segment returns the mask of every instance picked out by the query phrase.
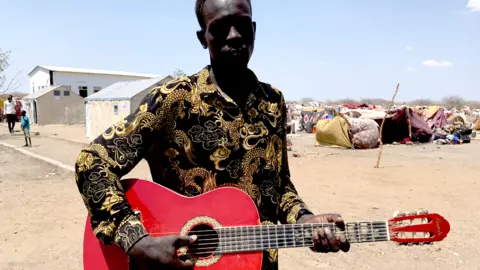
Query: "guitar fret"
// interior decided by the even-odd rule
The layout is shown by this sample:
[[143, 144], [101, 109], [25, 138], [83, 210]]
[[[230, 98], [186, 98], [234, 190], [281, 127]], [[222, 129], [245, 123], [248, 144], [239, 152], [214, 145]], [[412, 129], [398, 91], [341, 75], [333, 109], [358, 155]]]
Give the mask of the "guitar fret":
[[251, 226], [253, 227], [249, 227], [249, 230], [250, 238], [252, 242], [252, 249], [256, 250], [257, 248], [257, 242], [255, 242], [255, 226]]
[[219, 229], [215, 229], [216, 232], [218, 236], [218, 249], [217, 247], [216, 252], [222, 252], [223, 249], [222, 246], [225, 240], [223, 239], [222, 234], [222, 228], [217, 228]]
[[305, 243], [305, 233], [304, 226], [305, 225], [301, 224], [301, 232], [300, 230], [301, 235], [300, 238], [301, 236], [303, 246], [305, 247], [306, 246]]
[[368, 222], [370, 223], [370, 227], [371, 237], [372, 241], [375, 242], [375, 233], [374, 229], [373, 224], [372, 222]]

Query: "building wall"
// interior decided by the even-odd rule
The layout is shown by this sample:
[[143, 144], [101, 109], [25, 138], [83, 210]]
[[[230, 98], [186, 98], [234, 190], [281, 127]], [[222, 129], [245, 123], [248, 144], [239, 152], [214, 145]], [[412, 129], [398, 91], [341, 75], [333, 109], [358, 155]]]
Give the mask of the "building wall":
[[87, 117], [86, 122], [87, 127], [86, 128], [87, 132], [86, 136], [91, 140], [97, 137], [101, 134], [107, 129], [114, 124], [118, 122], [130, 114], [130, 101], [126, 100], [118, 101], [105, 101], [102, 100], [98, 101], [88, 101], [87, 108], [88, 112], [86, 112]]
[[127, 81], [143, 79], [147, 77], [113, 75], [101, 74], [76, 73], [68, 72], [53, 71], [53, 84], [50, 79], [50, 70], [39, 67], [29, 75], [29, 91], [32, 93], [41, 90], [45, 87], [50, 86], [58, 86], [62, 85], [71, 86], [72, 91], [79, 94], [79, 87], [83, 86], [87, 86], [87, 95], [93, 94], [95, 89], [100, 90], [114, 83], [122, 81]]
[[114, 83], [122, 81], [131, 81], [133, 80], [146, 79], [143, 77], [121, 76], [115, 75], [87, 74], [79, 73], [57, 72], [53, 72], [54, 82], [55, 85], [67, 85], [71, 86], [72, 91], [79, 94], [79, 87], [86, 86], [88, 95], [94, 94], [94, 89], [100, 90]]
[[33, 93], [41, 90], [45, 88], [50, 86], [50, 75], [48, 70], [42, 68], [38, 68], [30, 75], [29, 80], [29, 89], [30, 93]]
[[[41, 96], [36, 99], [37, 113], [37, 124], [41, 125], [58, 124], [80, 124], [85, 122], [85, 107], [83, 98], [73, 93], [68, 96], [64, 96], [64, 91], [69, 91], [68, 87], [61, 86]], [[60, 96], [55, 96], [54, 94], [55, 90], [60, 91]]]

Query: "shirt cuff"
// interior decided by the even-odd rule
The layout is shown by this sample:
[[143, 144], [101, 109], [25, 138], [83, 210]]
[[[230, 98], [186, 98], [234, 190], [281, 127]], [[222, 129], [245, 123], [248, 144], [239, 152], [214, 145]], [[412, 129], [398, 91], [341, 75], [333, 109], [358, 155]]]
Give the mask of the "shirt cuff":
[[134, 215], [129, 215], [122, 221], [116, 231], [115, 236], [115, 243], [123, 249], [127, 254], [133, 246], [140, 240], [148, 235], [148, 233], [139, 219]]
[[299, 218], [304, 215], [307, 214], [313, 214], [306, 206], [304, 203], [299, 203], [295, 205], [291, 208], [291, 209], [287, 215], [287, 223], [290, 224], [296, 224]]

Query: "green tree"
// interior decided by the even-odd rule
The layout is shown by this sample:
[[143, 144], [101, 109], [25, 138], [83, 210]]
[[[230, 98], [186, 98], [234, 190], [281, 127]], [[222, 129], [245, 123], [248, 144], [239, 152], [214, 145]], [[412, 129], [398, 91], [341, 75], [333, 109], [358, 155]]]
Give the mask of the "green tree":
[[18, 75], [19, 76], [20, 72], [17, 73], [12, 79], [7, 81], [6, 75], [5, 74], [5, 70], [9, 69], [10, 64], [9, 59], [10, 61], [10, 51], [3, 51], [0, 47], [0, 94], [17, 90], [20, 86], [20, 85], [17, 80]]
[[172, 75], [175, 79], [181, 77], [186, 76], [186, 74], [183, 70], [179, 69], [176, 69], [173, 73]]

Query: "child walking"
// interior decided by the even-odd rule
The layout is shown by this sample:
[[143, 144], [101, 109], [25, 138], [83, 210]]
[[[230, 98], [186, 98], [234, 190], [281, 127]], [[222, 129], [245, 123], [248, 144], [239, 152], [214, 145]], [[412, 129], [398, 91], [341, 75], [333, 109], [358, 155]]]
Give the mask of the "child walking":
[[23, 110], [21, 114], [22, 116], [21, 123], [21, 127], [23, 131], [25, 136], [25, 140], [26, 144], [24, 145], [25, 147], [32, 146], [30, 134], [30, 124], [29, 119], [26, 113], [27, 112]]

